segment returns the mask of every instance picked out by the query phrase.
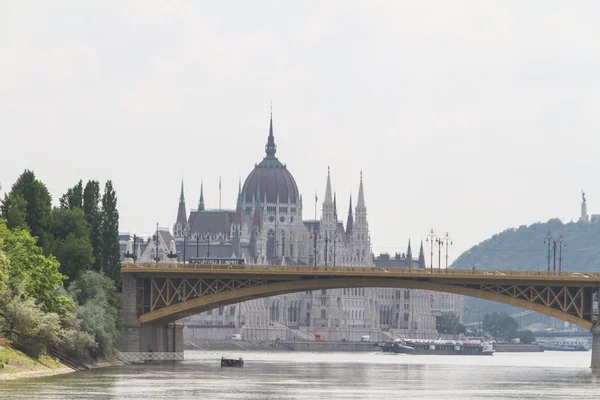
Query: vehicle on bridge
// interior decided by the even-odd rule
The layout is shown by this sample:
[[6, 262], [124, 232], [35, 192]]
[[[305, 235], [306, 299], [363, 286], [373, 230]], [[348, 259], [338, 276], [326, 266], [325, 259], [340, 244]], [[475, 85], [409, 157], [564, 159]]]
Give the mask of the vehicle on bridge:
[[246, 263], [245, 258], [226, 258], [204, 257], [190, 257], [188, 262], [191, 264], [214, 265], [245, 265]]

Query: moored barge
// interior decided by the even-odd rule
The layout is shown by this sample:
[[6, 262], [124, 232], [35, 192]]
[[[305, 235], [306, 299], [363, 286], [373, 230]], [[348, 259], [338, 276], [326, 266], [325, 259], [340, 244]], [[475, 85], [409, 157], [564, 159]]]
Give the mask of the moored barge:
[[378, 343], [376, 344], [383, 352], [390, 353], [410, 354], [421, 355], [492, 355], [494, 352], [492, 344], [478, 341], [464, 341], [442, 340], [428, 340], [410, 339], [398, 340]]

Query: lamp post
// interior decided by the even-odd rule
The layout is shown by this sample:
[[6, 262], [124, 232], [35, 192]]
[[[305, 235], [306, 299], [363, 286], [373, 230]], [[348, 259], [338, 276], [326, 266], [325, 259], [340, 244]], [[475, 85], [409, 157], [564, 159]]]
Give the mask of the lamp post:
[[317, 264], [317, 238], [318, 234], [317, 233], [317, 229], [316, 224], [313, 228], [313, 234], [312, 232], [311, 237], [313, 240], [314, 251], [313, 254], [313, 265], [316, 266]]
[[559, 236], [559, 274], [562, 270], [562, 248], [565, 247], [566, 247], [566, 242], [564, 241], [564, 237], [562, 234], [560, 235]]
[[434, 242], [437, 237], [433, 228], [431, 228], [427, 236], [426, 242], [430, 242], [431, 247], [430, 248], [430, 269], [433, 270], [433, 246]]
[[555, 238], [552, 242], [553, 252], [553, 272], [556, 273], [556, 255], [557, 241]]
[[548, 246], [548, 254], [547, 258], [548, 260], [548, 264], [547, 269], [549, 273], [550, 271], [550, 267], [551, 251], [552, 237], [551, 230], [550, 232], [549, 230], [543, 243], [546, 244], [547, 242]]
[[445, 241], [446, 251], [446, 271], [448, 268], [448, 251], [449, 245], [453, 245], [453, 242], [448, 232], [446, 232], [443, 239]]
[[436, 238], [436, 240], [435, 240], [438, 246], [438, 271], [441, 271], [441, 249], [443, 246], [444, 242], [442, 238]]

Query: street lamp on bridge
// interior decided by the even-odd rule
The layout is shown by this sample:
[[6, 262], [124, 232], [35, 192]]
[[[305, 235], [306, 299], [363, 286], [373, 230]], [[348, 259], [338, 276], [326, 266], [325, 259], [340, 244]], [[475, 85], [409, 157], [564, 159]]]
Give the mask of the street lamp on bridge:
[[448, 232], [446, 232], [443, 238], [446, 248], [446, 269], [448, 269], [448, 251], [449, 245], [453, 245], [453, 242]]
[[559, 241], [559, 274], [562, 270], [562, 248], [565, 247], [566, 247], [566, 241], [564, 241], [564, 237], [561, 233], [561, 235], [559, 235], [558, 243]]
[[433, 247], [435, 240], [436, 242], [437, 237], [433, 228], [432, 227], [429, 231], [428, 236], [427, 234], [426, 242], [430, 242], [430, 269], [433, 270]]
[[544, 240], [543, 244], [548, 244], [548, 250], [547, 261], [548, 259], [547, 266], [547, 271], [550, 272], [551, 249], [551, 247], [553, 239], [551, 232], [552, 231], [548, 231], [548, 232], [545, 239]]

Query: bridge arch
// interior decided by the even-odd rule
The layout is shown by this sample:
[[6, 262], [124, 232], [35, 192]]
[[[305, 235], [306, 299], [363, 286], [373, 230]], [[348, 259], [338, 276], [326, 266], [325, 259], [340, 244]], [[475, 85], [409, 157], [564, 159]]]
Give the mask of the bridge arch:
[[[365, 278], [351, 277], [329, 278], [295, 280], [267, 283], [259, 285], [229, 290], [190, 299], [148, 312], [139, 316], [139, 320], [142, 324], [151, 323], [169, 323], [189, 316], [220, 307], [246, 301], [279, 295], [307, 291], [334, 289], [356, 289], [368, 287], [419, 289], [457, 294], [484, 299], [514, 306], [533, 311], [571, 323], [590, 330], [593, 326], [592, 322], [571, 313], [558, 309], [498, 292], [487, 291], [463, 285], [448, 284], [423, 280], [399, 279], [394, 279], [374, 277]], [[567, 294], [565, 292], [565, 303]]]

